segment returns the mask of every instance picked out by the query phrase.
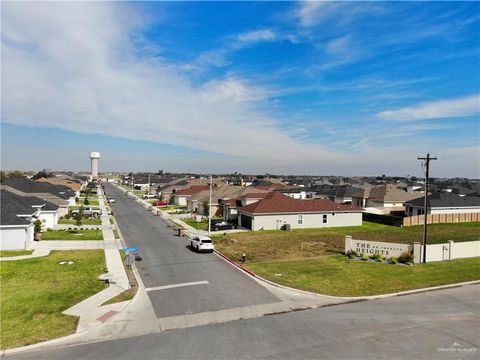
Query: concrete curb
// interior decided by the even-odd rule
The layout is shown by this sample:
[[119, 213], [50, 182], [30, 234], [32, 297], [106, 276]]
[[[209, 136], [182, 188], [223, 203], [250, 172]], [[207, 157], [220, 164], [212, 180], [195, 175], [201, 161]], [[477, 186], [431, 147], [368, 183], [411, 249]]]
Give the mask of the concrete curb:
[[354, 297], [343, 297], [321, 294], [298, 289], [282, 285], [264, 278], [255, 273], [251, 270], [244, 267], [220, 252], [214, 249], [214, 251], [217, 255], [238, 269], [257, 280], [261, 282], [264, 282], [270, 285], [287, 290], [300, 294], [318, 297], [328, 298], [337, 300], [354, 301], [372, 300], [398, 296], [409, 295], [419, 293], [439, 290], [463, 286], [467, 285], [480, 284], [480, 280], [476, 280], [472, 281], [443, 285], [432, 287], [416, 289], [393, 293]]

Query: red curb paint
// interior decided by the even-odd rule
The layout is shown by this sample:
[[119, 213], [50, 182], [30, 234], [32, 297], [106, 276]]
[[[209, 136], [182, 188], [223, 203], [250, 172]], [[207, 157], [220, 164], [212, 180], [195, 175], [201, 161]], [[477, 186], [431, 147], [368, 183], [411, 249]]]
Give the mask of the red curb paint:
[[254, 272], [243, 266], [237, 263], [228, 257], [221, 253], [217, 251], [215, 251], [216, 253], [217, 254], [235, 266], [246, 272], [252, 276], [255, 277], [257, 276]]
[[119, 311], [111, 310], [109, 311], [103, 315], [96, 319], [97, 321], [104, 322], [117, 313]]

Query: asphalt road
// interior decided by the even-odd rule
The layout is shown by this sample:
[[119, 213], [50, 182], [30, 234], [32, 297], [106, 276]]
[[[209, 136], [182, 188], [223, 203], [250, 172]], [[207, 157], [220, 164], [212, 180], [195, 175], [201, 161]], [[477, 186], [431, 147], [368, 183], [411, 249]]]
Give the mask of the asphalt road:
[[370, 301], [331, 306], [317, 309], [178, 330], [119, 340], [88, 344], [6, 357], [12, 359], [58, 360], [64, 359], [275, 359], [478, 359], [480, 352], [480, 285], [471, 285], [462, 287]]
[[[119, 228], [128, 246], [140, 248], [139, 254], [143, 259], [136, 264], [146, 288], [164, 287], [173, 285], [178, 287], [149, 291], [148, 293], [158, 318], [220, 310], [248, 306], [279, 302], [277, 298], [266, 289], [227, 263], [216, 255], [211, 253], [196, 253], [189, 248], [190, 241], [187, 237], [181, 238], [161, 220], [119, 189], [110, 184], [105, 184], [105, 192], [109, 198], [114, 198], [116, 202], [112, 205]], [[194, 283], [197, 285], [181, 286], [186, 283]]]

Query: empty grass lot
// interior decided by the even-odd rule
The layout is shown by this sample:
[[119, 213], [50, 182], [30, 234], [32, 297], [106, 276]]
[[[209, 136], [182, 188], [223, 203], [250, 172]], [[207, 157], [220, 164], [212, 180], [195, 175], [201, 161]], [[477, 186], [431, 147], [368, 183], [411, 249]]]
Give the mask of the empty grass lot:
[[[1, 310], [1, 349], [23, 346], [67, 335], [75, 332], [78, 321], [76, 317], [64, 315], [61, 312], [100, 291], [106, 287], [105, 282], [97, 280], [98, 276], [106, 272], [104, 254], [103, 250], [78, 250], [74, 251], [54, 251], [47, 257], [16, 261], [2, 262], [0, 272], [2, 280], [0, 286], [2, 296], [0, 300]], [[66, 260], [74, 261], [74, 265], [60, 265], [59, 262]]]
[[101, 230], [93, 230], [89, 229], [85, 230], [76, 229], [74, 230], [48, 230], [42, 233], [42, 240], [84, 240], [103, 240], [103, 235]]
[[[402, 228], [373, 223], [364, 222], [364, 226], [306, 229], [288, 231], [263, 231], [234, 233], [227, 236], [214, 236], [215, 245], [218, 250], [233, 259], [239, 259], [243, 253], [247, 254], [247, 258], [253, 262], [275, 260], [290, 260], [316, 257], [344, 252], [344, 241], [345, 235], [351, 235], [355, 239], [390, 242], [405, 243], [422, 242], [423, 232], [423, 226], [406, 227]], [[429, 244], [447, 242], [448, 240], [461, 241], [480, 240], [480, 223], [476, 223], [434, 224], [428, 226], [428, 238]]]
[[3, 250], [5, 251], [0, 251], [0, 257], [10, 257], [19, 256], [28, 255], [32, 254], [33, 250]]
[[351, 260], [341, 255], [333, 255], [307, 260], [289, 261], [285, 262], [247, 263], [247, 266], [259, 275], [267, 279], [286, 286], [333, 296], [364, 296], [382, 294], [476, 280], [480, 280], [480, 258], [459, 259], [451, 261], [429, 263], [410, 266], [394, 265]]

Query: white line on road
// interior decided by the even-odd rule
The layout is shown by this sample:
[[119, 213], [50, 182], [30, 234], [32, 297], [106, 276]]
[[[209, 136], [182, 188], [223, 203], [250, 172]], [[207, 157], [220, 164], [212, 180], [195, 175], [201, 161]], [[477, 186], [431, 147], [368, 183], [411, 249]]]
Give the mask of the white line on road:
[[152, 291], [168, 289], [173, 288], [191, 286], [198, 285], [209, 284], [209, 282], [207, 281], [197, 281], [195, 282], [181, 283], [169, 285], [155, 287], [147, 288], [146, 289], [147, 292]]

